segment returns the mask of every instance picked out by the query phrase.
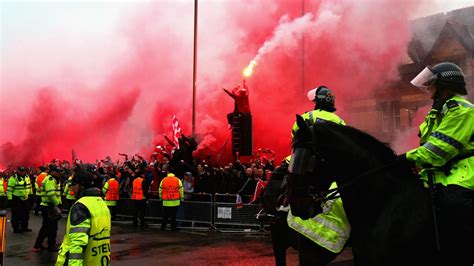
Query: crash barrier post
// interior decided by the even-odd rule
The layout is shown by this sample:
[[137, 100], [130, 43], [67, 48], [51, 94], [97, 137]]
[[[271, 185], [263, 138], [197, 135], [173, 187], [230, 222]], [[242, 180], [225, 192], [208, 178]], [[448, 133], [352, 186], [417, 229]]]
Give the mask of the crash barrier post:
[[248, 232], [254, 230], [263, 231], [263, 225], [256, 218], [257, 213], [261, 210], [260, 205], [247, 203], [238, 204], [236, 203], [238, 195], [236, 194], [223, 194], [215, 193], [214, 210], [214, 225], [219, 231], [232, 232]]
[[7, 211], [5, 210], [0, 210], [0, 265], [4, 265], [5, 246], [5, 231], [7, 216]]

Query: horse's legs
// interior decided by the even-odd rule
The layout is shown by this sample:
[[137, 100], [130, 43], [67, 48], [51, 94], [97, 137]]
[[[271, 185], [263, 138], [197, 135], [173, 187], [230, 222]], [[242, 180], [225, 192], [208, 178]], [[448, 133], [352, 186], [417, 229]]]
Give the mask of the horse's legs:
[[275, 224], [270, 225], [271, 236], [272, 240], [272, 246], [275, 259], [275, 264], [278, 266], [286, 266], [286, 251], [289, 246], [288, 233], [289, 228], [285, 221], [283, 222], [278, 222]]
[[333, 253], [326, 249], [318, 245], [304, 236], [300, 234], [299, 241], [299, 265], [304, 266], [308, 265], [315, 266], [326, 265], [336, 258], [340, 253]]

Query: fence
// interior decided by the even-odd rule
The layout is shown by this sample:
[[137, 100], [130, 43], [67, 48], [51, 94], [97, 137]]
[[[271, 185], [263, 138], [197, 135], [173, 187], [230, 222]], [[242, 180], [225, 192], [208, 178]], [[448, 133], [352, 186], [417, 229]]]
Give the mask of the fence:
[[[182, 227], [203, 228], [224, 231], [235, 230], [244, 228], [247, 232], [250, 228], [256, 230], [263, 230], [263, 226], [256, 218], [257, 213], [261, 210], [260, 205], [256, 204], [236, 204], [237, 194], [223, 194], [193, 193], [189, 199], [185, 199], [181, 204], [177, 216], [177, 220]], [[162, 201], [157, 199], [149, 199], [144, 218], [157, 221], [162, 219]], [[118, 216], [127, 217], [132, 217], [134, 212], [134, 207], [131, 199], [120, 199], [118, 206]]]

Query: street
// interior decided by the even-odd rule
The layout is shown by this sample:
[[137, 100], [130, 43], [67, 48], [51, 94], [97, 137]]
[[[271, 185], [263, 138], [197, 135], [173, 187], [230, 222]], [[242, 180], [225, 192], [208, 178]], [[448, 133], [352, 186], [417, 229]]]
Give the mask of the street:
[[[112, 250], [112, 265], [274, 265], [271, 242], [269, 233], [227, 233], [205, 230], [194, 230], [182, 228], [179, 232], [161, 231], [158, 226], [154, 225], [144, 228], [132, 226], [130, 221], [119, 221], [112, 224], [111, 246]], [[56, 258], [56, 253], [50, 253], [46, 251], [36, 251], [32, 248], [41, 224], [41, 216], [30, 215], [30, 227], [34, 230], [29, 233], [13, 234], [10, 223], [7, 223], [6, 252], [5, 265], [54, 265]], [[351, 250], [347, 249], [330, 265], [335, 266], [351, 265]], [[290, 248], [288, 252], [287, 261], [288, 265], [298, 265], [298, 259], [297, 252]], [[66, 217], [59, 221], [58, 237], [57, 241], [61, 242], [65, 231]]]

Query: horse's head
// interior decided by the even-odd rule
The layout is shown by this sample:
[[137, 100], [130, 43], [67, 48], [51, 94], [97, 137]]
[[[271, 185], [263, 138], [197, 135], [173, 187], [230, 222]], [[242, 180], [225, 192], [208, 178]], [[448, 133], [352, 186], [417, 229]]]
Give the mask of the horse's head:
[[322, 151], [317, 150], [317, 143], [322, 140], [317, 139], [313, 126], [308, 126], [302, 117], [297, 115], [297, 123], [299, 130], [295, 133], [293, 143], [293, 151], [291, 161], [289, 168], [288, 185], [288, 197], [291, 208], [292, 214], [303, 219], [308, 219], [321, 212], [321, 204], [314, 200], [314, 195], [330, 187], [332, 175], [330, 169]]

